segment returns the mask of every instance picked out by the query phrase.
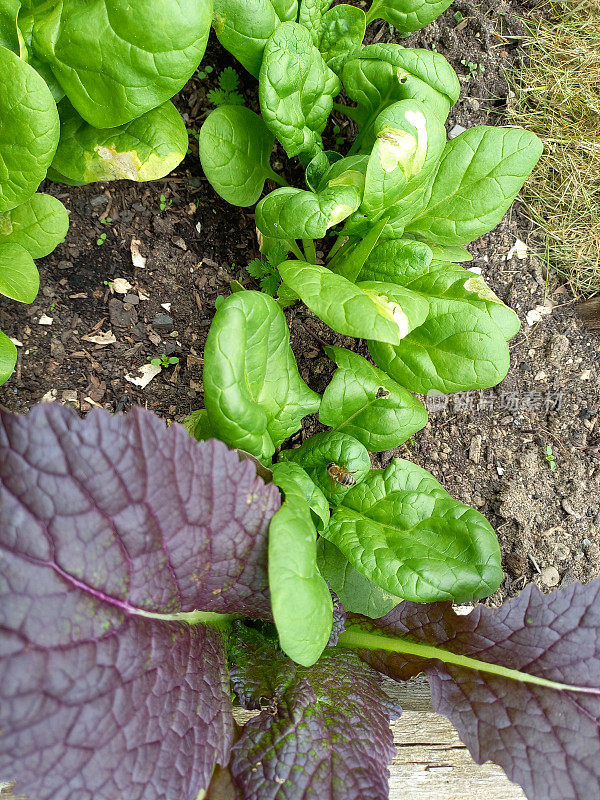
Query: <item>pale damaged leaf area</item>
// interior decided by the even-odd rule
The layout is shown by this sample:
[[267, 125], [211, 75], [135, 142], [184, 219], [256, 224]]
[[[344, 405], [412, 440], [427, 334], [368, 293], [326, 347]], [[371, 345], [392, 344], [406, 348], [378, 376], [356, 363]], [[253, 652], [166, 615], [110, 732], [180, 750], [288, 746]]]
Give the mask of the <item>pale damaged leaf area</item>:
[[68, 179], [80, 183], [125, 179], [140, 182], [158, 179], [172, 171], [184, 158], [188, 148], [188, 135], [183, 120], [174, 105], [169, 102], [118, 128], [104, 129], [95, 128], [86, 123], [65, 99], [59, 105], [61, 121], [61, 138], [51, 167]]

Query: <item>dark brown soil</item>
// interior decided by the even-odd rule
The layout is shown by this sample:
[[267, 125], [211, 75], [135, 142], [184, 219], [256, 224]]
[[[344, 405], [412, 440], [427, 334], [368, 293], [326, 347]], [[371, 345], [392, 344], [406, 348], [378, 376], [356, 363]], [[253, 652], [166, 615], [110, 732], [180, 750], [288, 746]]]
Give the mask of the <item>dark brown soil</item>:
[[[140, 403], [168, 420], [179, 420], [203, 404], [202, 353], [217, 294], [228, 294], [231, 279], [256, 289], [243, 267], [258, 254], [252, 211], [230, 207], [217, 197], [202, 175], [193, 138], [190, 156], [168, 180], [141, 185], [124, 182], [79, 188], [45, 187], [65, 203], [72, 219], [67, 241], [40, 263], [41, 291], [35, 303], [28, 307], [8, 302], [0, 304], [0, 328], [21, 342], [16, 374], [0, 391], [0, 404], [23, 413], [42, 399], [55, 399], [85, 414], [95, 403], [115, 413]], [[492, 601], [498, 602], [533, 581], [544, 588], [597, 577], [600, 567], [600, 402], [599, 337], [578, 323], [570, 295], [542, 267], [528, 223], [515, 206], [496, 231], [471, 246], [474, 263], [496, 292], [519, 314], [524, 326], [511, 345], [512, 369], [502, 385], [493, 390], [449, 396], [444, 408], [432, 410], [429, 426], [410, 443], [373, 461], [385, 465], [393, 455], [409, 458], [432, 472], [454, 496], [480, 509], [496, 527], [503, 551], [506, 579]], [[435, 48], [449, 59], [461, 77], [464, 93], [449, 117], [449, 125], [501, 124], [509, 89], [503, 72], [519, 54], [517, 37], [522, 29], [514, 14], [525, 12], [530, 3], [458, 0], [440, 19], [402, 44]], [[332, 333], [301, 306], [288, 311], [293, 345], [304, 380], [321, 392], [333, 371], [321, 348], [322, 342], [357, 345]], [[204, 63], [216, 68], [207, 80], [192, 79], [176, 100], [190, 127], [198, 130], [207, 111], [206, 95], [220, 69], [234, 62], [212, 41]], [[179, 364], [163, 371], [142, 391], [125, 378], [162, 353], [179, 356]], [[377, 41], [392, 41], [388, 26], [377, 22], [369, 35]], [[110, 330], [117, 341], [102, 347], [85, 339]], [[246, 103], [256, 108], [255, 82], [243, 77]], [[132, 266], [131, 241], [137, 240], [146, 268]], [[113, 292], [108, 284], [118, 277], [132, 284], [126, 295]], [[525, 315], [543, 305], [550, 311], [530, 326]], [[530, 242], [525, 258], [510, 253], [517, 239]], [[485, 66], [467, 80], [470, 69], [462, 61]], [[304, 435], [319, 428], [314, 419], [306, 420]], [[172, 324], [160, 325], [159, 314], [171, 316]], [[168, 206], [161, 211], [161, 194]]]

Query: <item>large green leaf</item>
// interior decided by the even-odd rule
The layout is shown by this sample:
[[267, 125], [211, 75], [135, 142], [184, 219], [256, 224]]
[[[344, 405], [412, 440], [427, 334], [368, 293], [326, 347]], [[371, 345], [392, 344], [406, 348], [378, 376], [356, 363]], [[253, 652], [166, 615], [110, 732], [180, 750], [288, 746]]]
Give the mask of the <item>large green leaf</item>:
[[328, 471], [328, 465], [334, 464], [348, 472], [354, 482], [359, 483], [368, 473], [371, 466], [368, 450], [356, 439], [346, 433], [338, 432], [315, 433], [298, 448], [281, 451], [279, 461], [291, 461], [300, 465], [332, 505], [337, 505], [351, 487], [334, 480]]
[[61, 131], [60, 140], [52, 165], [53, 169], [72, 181], [80, 183], [124, 179], [141, 182], [159, 179], [170, 173], [184, 158], [188, 148], [188, 135], [182, 118], [173, 104], [168, 102], [119, 127], [99, 129], [88, 125], [66, 99], [60, 102]]
[[298, 16], [297, 22], [304, 26], [310, 34], [314, 44], [318, 46], [323, 15], [331, 3], [330, 0], [300, 0]]
[[250, 206], [257, 202], [262, 192], [266, 178], [275, 177], [270, 165], [270, 159], [274, 143], [274, 137], [266, 127], [262, 119], [255, 113], [243, 106], [221, 106], [210, 113], [200, 131], [199, 138], [199, 154], [204, 173], [217, 193], [231, 204], [244, 207]]
[[313, 44], [310, 34], [305, 27], [293, 22], [285, 22], [277, 28], [267, 43], [260, 72], [259, 95], [262, 114], [267, 126], [276, 136], [290, 157], [307, 154], [308, 161], [322, 145], [321, 136], [333, 106], [333, 97], [339, 93], [341, 86], [339, 79], [326, 64], [318, 49]]
[[213, 27], [220, 42], [253, 76], [258, 78], [266, 43], [276, 29], [283, 21], [296, 19], [298, 5], [296, 0], [214, 0], [214, 14]]
[[454, 70], [441, 54], [421, 49], [408, 49], [395, 44], [377, 44], [364, 47], [358, 56], [349, 60], [344, 67], [342, 75], [343, 84], [349, 97], [359, 105], [352, 112], [352, 116], [364, 131], [364, 141], [369, 147], [372, 140], [371, 126], [381, 111], [392, 103], [405, 99], [416, 99], [421, 101], [444, 122], [447, 117], [449, 109], [458, 99], [460, 92], [460, 84]]
[[17, 351], [15, 346], [11, 340], [0, 330], [0, 386], [6, 382], [10, 378], [15, 366], [17, 358]]
[[281, 187], [270, 193], [260, 201], [256, 209], [256, 225], [264, 236], [286, 239], [322, 239], [329, 229], [345, 219], [358, 208], [360, 201], [359, 191], [353, 186], [340, 185], [327, 188], [318, 193], [297, 189], [293, 187]]
[[346, 612], [358, 613], [374, 619], [380, 618], [388, 613], [401, 602], [403, 599], [389, 593], [357, 571], [337, 547], [323, 537], [319, 537], [317, 551], [317, 558], [320, 571], [332, 590], [338, 597]]
[[17, 18], [21, 4], [19, 0], [0, 0], [0, 46], [8, 49], [18, 55], [21, 55], [21, 43], [17, 23]]
[[333, 513], [330, 524], [321, 535], [336, 545], [357, 570], [391, 594], [416, 602], [435, 602], [443, 600], [458, 602], [472, 601], [487, 596], [496, 590], [502, 579], [499, 544], [493, 530], [481, 514], [453, 499], [428, 472], [407, 461], [396, 459], [383, 471], [374, 471], [348, 492]]
[[32, 258], [41, 258], [51, 253], [65, 238], [69, 225], [69, 215], [63, 204], [53, 196], [37, 193], [24, 203], [8, 212], [0, 213], [0, 244], [8, 242], [20, 245], [28, 251]]
[[25, 303], [32, 303], [37, 295], [39, 288], [39, 274], [31, 256], [25, 248], [18, 244], [10, 242], [3, 243], [0, 238], [0, 294], [17, 301]]
[[34, 193], [45, 176], [58, 142], [59, 132], [59, 119], [54, 100], [46, 84], [34, 69], [10, 50], [0, 46], [0, 212], [9, 210], [23, 203]]
[[263, 461], [269, 461], [275, 450], [282, 442], [300, 428], [302, 418], [318, 410], [320, 398], [301, 380], [289, 342], [289, 331], [283, 312], [272, 298], [259, 292], [246, 291], [233, 294], [222, 302], [213, 320], [206, 344], [204, 378], [205, 404], [211, 426], [217, 436], [231, 447], [243, 449]]
[[362, 9], [346, 4], [340, 4], [329, 10], [321, 19], [317, 43], [325, 61], [330, 68], [338, 74], [342, 71], [344, 65], [349, 58], [353, 57], [361, 47], [365, 35], [366, 25], [366, 15]]
[[369, 22], [379, 19], [383, 19], [402, 32], [409, 33], [417, 30], [427, 25], [445, 11], [451, 4], [453, 0], [374, 0], [368, 14]]
[[358, 354], [342, 348], [329, 346], [324, 348], [329, 357], [336, 362], [338, 368], [323, 395], [319, 412], [319, 421], [337, 431], [342, 431], [355, 437], [371, 452], [381, 452], [397, 447], [426, 425], [428, 417], [425, 407], [411, 394], [387, 375]]
[[[274, 515], [269, 528], [268, 553], [268, 569], [272, 611], [282, 650], [292, 659], [303, 666], [310, 666], [317, 661], [327, 644], [332, 630], [333, 610], [332, 599], [327, 585], [320, 573], [317, 563], [317, 533], [312, 519], [309, 505], [302, 492], [294, 482], [288, 480], [284, 469], [289, 465], [276, 465], [273, 469], [273, 481], [285, 492], [285, 499], [280, 510]], [[279, 481], [279, 471], [282, 466], [284, 471], [284, 479]]]
[[411, 332], [398, 345], [394, 346], [371, 340], [368, 348], [376, 363], [399, 383], [411, 391], [425, 393], [430, 391], [451, 392], [488, 388], [498, 384], [505, 376], [509, 367], [509, 351], [506, 343], [519, 329], [519, 319], [493, 293], [481, 278], [455, 264], [416, 259], [408, 269], [402, 260], [396, 257], [396, 251], [405, 251], [406, 242], [395, 240], [379, 243], [365, 264], [361, 276], [396, 282], [428, 302], [428, 313], [425, 322]]
[[420, 325], [427, 317], [428, 304], [420, 297], [392, 284], [369, 282], [359, 287], [341, 275], [334, 273], [326, 267], [298, 261], [288, 261], [279, 265], [278, 269], [285, 284], [291, 288], [316, 315], [338, 333], [359, 338], [374, 338], [379, 341], [397, 344], [414, 328]]
[[49, 65], [75, 109], [89, 124], [101, 129], [125, 124], [167, 101], [183, 87], [200, 62], [205, 50], [212, 17], [212, 4], [210, 0], [88, 0], [61, 0], [55, 3], [34, 4], [33, 49], [36, 56]]
[[373, 128], [376, 137], [366, 170], [363, 200], [359, 209], [347, 223], [344, 230], [351, 235], [364, 235], [372, 227], [373, 223], [384, 215], [388, 218], [382, 234], [383, 238], [396, 237], [404, 228], [405, 224], [425, 207], [427, 200], [427, 188], [432, 182], [446, 143], [446, 131], [443, 122], [419, 100], [404, 100], [393, 104], [382, 111], [376, 119]]
[[501, 220], [541, 156], [543, 145], [535, 134], [523, 129], [475, 126], [448, 142], [432, 187], [426, 209], [407, 226], [406, 230], [441, 245], [457, 245], [469, 243], [493, 229]]
[[448, 302], [447, 306], [440, 305], [439, 310], [445, 311], [449, 309], [459, 316], [461, 308], [471, 307], [480, 311], [501, 330], [506, 340], [513, 338], [521, 327], [517, 315], [502, 302], [487, 285], [481, 276], [475, 274], [455, 263], [432, 260], [432, 250], [424, 243], [408, 240], [381, 241], [372, 251], [359, 276], [361, 280], [382, 281], [396, 283], [421, 295], [430, 302], [434, 299]]

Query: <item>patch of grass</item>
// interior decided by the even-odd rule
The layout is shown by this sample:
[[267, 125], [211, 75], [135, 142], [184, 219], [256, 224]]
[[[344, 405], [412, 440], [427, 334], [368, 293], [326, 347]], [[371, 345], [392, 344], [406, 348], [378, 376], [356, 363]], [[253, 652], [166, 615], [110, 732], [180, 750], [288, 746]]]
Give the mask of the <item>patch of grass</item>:
[[526, 22], [528, 34], [521, 42], [527, 49], [527, 58], [512, 81], [515, 94], [509, 105], [509, 115], [513, 123], [534, 131], [544, 142], [544, 155], [523, 193], [525, 208], [546, 237], [549, 261], [559, 273], [565, 276], [576, 296], [589, 296], [600, 292], [600, 6], [596, 0], [552, 0], [543, 5], [544, 15], [538, 6]]

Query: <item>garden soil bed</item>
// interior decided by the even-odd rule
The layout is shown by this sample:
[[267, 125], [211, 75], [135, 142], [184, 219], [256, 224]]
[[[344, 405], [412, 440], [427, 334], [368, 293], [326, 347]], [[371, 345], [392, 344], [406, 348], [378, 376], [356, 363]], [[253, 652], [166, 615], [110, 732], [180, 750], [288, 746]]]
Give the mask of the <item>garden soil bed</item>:
[[[231, 279], [257, 289], [243, 267], [258, 254], [252, 210], [233, 208], [217, 197], [202, 175], [193, 138], [189, 155], [172, 177], [150, 184], [118, 183], [77, 188], [47, 186], [70, 210], [71, 226], [66, 242], [40, 263], [41, 291], [30, 307], [4, 302], [0, 305], [0, 328], [20, 342], [17, 373], [0, 391], [0, 404], [21, 414], [41, 400], [56, 400], [86, 414], [95, 404], [116, 413], [140, 404], [174, 422], [203, 405], [202, 352], [218, 294], [228, 294]], [[536, 240], [516, 205], [497, 230], [470, 246], [474, 263], [499, 296], [518, 312], [523, 327], [511, 345], [512, 365], [506, 381], [494, 390], [454, 395], [431, 410], [430, 423], [410, 443], [373, 461], [375, 466], [384, 465], [394, 456], [409, 458], [432, 472], [454, 497], [477, 507], [495, 526], [502, 546], [505, 581], [490, 602], [499, 603], [533, 581], [545, 589], [597, 577], [600, 563], [600, 338], [577, 321], [573, 299], [535, 256]], [[509, 91], [503, 72], [518, 55], [520, 24], [514, 15], [525, 12], [527, 4], [460, 0], [434, 24], [407, 40], [413, 46], [435, 47], [457, 68], [463, 87], [462, 97], [451, 113], [448, 125], [502, 124]], [[315, 390], [323, 391], [333, 367], [322, 351], [322, 343], [357, 345], [332, 333], [301, 306], [288, 311], [294, 349], [302, 376]], [[206, 93], [222, 68], [233, 63], [212, 39], [204, 63], [215, 67], [207, 80], [191, 79], [176, 101], [191, 128], [198, 129], [207, 112]], [[179, 356], [179, 364], [162, 372], [142, 390], [125, 378], [162, 353]], [[255, 82], [243, 77], [246, 103], [256, 109]], [[388, 26], [377, 22], [372, 35], [379, 41], [392, 41]], [[110, 331], [116, 341], [103, 346], [88, 339]], [[110, 284], [118, 277], [131, 284], [125, 294], [116, 292]], [[467, 81], [469, 69], [462, 61], [485, 66]], [[318, 430], [318, 422], [308, 418], [302, 435]], [[146, 267], [134, 266], [135, 241]], [[526, 254], [513, 248], [517, 239], [529, 242]]]

